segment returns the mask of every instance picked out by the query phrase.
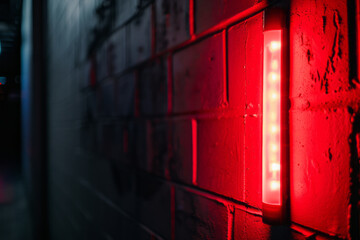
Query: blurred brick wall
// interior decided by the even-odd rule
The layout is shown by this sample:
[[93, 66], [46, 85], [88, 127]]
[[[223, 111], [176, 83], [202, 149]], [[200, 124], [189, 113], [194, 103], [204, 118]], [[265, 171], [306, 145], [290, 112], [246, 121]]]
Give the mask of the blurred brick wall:
[[280, 238], [310, 239], [348, 238], [358, 215], [357, 204], [359, 133], [359, 108], [360, 96], [358, 78], [349, 71], [357, 60], [350, 57], [355, 40], [348, 29], [354, 26], [355, 9], [346, 1], [291, 1], [289, 14], [290, 32], [290, 172], [291, 222], [290, 227], [272, 227], [262, 223], [261, 198], [261, 134], [263, 11], [270, 3], [258, 0], [158, 0], [154, 1], [138, 0], [109, 1], [99, 0], [51, 0], [48, 5], [48, 42], [49, 170], [51, 239], [255, 239]]

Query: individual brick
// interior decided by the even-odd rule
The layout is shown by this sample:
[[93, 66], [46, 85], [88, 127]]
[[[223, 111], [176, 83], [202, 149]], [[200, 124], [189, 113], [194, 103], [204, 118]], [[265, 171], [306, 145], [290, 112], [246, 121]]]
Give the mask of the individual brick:
[[170, 174], [171, 178], [180, 181], [184, 182], [188, 184], [193, 184], [193, 172], [194, 150], [196, 154], [196, 145], [197, 143], [196, 138], [193, 133], [196, 131], [196, 121], [188, 119], [186, 120], [175, 120], [171, 123], [172, 151], [172, 157], [169, 164]]
[[167, 176], [168, 167], [169, 159], [169, 145], [168, 125], [166, 121], [155, 120], [150, 122], [150, 131], [147, 132], [150, 134], [149, 139], [150, 139], [149, 144], [150, 144], [148, 153], [149, 163], [148, 163], [150, 168], [149, 171], [158, 175], [163, 176]]
[[127, 54], [128, 53], [126, 47], [127, 42], [126, 41], [126, 28], [120, 28], [120, 29], [116, 31], [113, 35], [111, 35], [106, 44], [107, 56], [108, 71], [110, 75], [118, 74], [125, 70], [126, 66], [126, 62], [128, 57]]
[[[269, 225], [263, 223], [261, 217], [255, 216], [237, 208], [235, 208], [234, 225], [234, 240], [240, 240], [263, 239], [271, 239], [272, 233]], [[290, 239], [288, 238], [273, 238], [276, 239]]]
[[244, 118], [222, 118], [220, 119], [202, 119], [198, 120], [197, 141], [197, 181], [199, 187], [229, 197], [242, 201], [245, 199], [243, 198], [244, 186]]
[[175, 196], [175, 239], [227, 239], [228, 221], [228, 214], [227, 207], [220, 203], [180, 189], [176, 189]]
[[189, 39], [189, 1], [187, 0], [160, 0], [155, 2], [156, 6], [156, 48], [158, 52], [165, 50], [174, 46]]
[[104, 81], [99, 85], [98, 86], [97, 90], [98, 94], [97, 99], [98, 100], [99, 112], [100, 116], [112, 116], [114, 115], [115, 95], [114, 81], [112, 79], [108, 79], [110, 80]]
[[[130, 167], [136, 166], [133, 160], [134, 148], [133, 124], [129, 122], [109, 122], [101, 125], [100, 138], [99, 137], [100, 152], [102, 156], [110, 160], [111, 167], [123, 167], [123, 165]], [[128, 133], [131, 132], [131, 134]]]
[[246, 114], [259, 114], [261, 110], [262, 76], [263, 46], [262, 14], [258, 14], [230, 28], [228, 32], [228, 70], [229, 92], [229, 105], [230, 107], [239, 109], [239, 113], [244, 114], [246, 110]]
[[346, 109], [326, 109], [317, 111], [290, 111], [290, 188], [291, 210], [291, 217], [293, 222], [322, 231], [329, 234], [336, 234], [343, 237], [347, 237], [347, 230], [350, 180], [350, 152], [348, 138], [351, 132], [351, 117]]
[[318, 97], [328, 94], [335, 96], [335, 93], [344, 92], [348, 91], [350, 87], [349, 80], [349, 41], [346, 40], [348, 35], [348, 18], [347, 1], [328, 1], [324, 0], [306, 3], [306, 1], [296, 0], [291, 3], [290, 12], [290, 47], [290, 62], [292, 63], [290, 67], [290, 97], [294, 98], [299, 97], [306, 99], [315, 95]]
[[124, 0], [120, 1], [112, 1], [115, 2], [115, 16], [116, 14], [114, 26], [116, 28], [123, 25], [124, 23], [137, 13], [138, 8], [139, 0]]
[[135, 78], [134, 73], [130, 73], [123, 75], [115, 79], [115, 95], [116, 93], [115, 115], [126, 117], [132, 116], [134, 115], [135, 107]]
[[232, 27], [228, 30], [228, 74], [229, 96], [229, 107], [233, 108], [237, 108], [239, 110], [239, 114], [244, 115], [245, 113], [246, 89], [246, 48], [247, 42], [246, 21], [236, 25]]
[[174, 54], [173, 65], [173, 109], [175, 113], [185, 112], [189, 112], [219, 108], [226, 104], [226, 92], [224, 76], [223, 36], [222, 34], [217, 34]]
[[140, 113], [146, 115], [162, 115], [166, 114], [167, 110], [167, 96], [168, 92], [167, 85], [167, 68], [165, 59], [161, 58], [154, 61], [144, 67], [140, 70], [139, 77], [139, 95]]
[[170, 186], [166, 183], [149, 175], [143, 175], [139, 174], [137, 177], [137, 190], [136, 192], [139, 205], [137, 211], [137, 217], [139, 221], [159, 235], [166, 239], [170, 239], [171, 233], [171, 211], [170, 202], [171, 204]]
[[200, 33], [209, 28], [214, 26], [222, 21], [239, 13], [255, 5], [257, 3], [262, 1], [260, 0], [243, 0], [245, 1], [231, 0], [226, 1], [220, 0], [194, 0], [195, 4], [195, 24], [196, 22], [195, 29], [196, 33]]
[[128, 38], [127, 44], [129, 52], [129, 65], [132, 66], [137, 64], [147, 59], [151, 56], [152, 34], [151, 35], [152, 30], [151, 23], [152, 25], [151, 14], [151, 7], [147, 7], [147, 8], [140, 11], [136, 18], [131, 21], [127, 26], [128, 34]]
[[105, 79], [108, 75], [108, 65], [107, 46], [106, 44], [102, 44], [100, 48], [97, 50], [96, 55], [96, 78], [97, 82], [99, 82]]
[[263, 15], [264, 14], [260, 13], [246, 20], [246, 24], [247, 40], [245, 51], [246, 57], [245, 78], [246, 84], [246, 114], [248, 115], [255, 114], [253, 115], [261, 114], [262, 99], [263, 63]]
[[135, 137], [134, 139], [135, 143], [134, 156], [136, 164], [135, 165], [139, 168], [143, 170], [147, 171], [150, 169], [149, 164], [149, 160], [148, 153], [151, 145], [150, 144], [150, 132], [151, 126], [149, 121], [147, 120], [139, 120], [134, 123], [134, 133]]
[[245, 169], [245, 202], [254, 207], [258, 208], [262, 208], [262, 198], [261, 200], [262, 192], [262, 130], [261, 117], [256, 117], [246, 116], [245, 119], [245, 157], [244, 161]]
[[120, 140], [120, 145], [117, 147], [121, 149], [120, 150], [119, 162], [124, 165], [124, 164], [132, 168], [132, 167], [136, 166], [135, 149], [136, 151], [135, 139], [136, 141], [135, 129], [135, 125], [133, 121], [125, 121], [127, 122], [122, 122], [120, 125], [121, 129], [119, 138]]

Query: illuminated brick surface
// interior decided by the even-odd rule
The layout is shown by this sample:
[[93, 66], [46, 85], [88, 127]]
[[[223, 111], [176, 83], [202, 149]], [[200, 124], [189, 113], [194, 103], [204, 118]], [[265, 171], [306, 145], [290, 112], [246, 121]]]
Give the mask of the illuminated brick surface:
[[262, 222], [261, 199], [261, 160], [263, 25], [263, 11], [268, 5], [267, 1], [203, 0], [166, 0], [147, 1], [134, 0], [118, 1], [106, 11], [103, 21], [96, 17], [96, 9], [102, 1], [52, 1], [48, 5], [49, 19], [48, 30], [49, 66], [48, 99], [49, 113], [48, 118], [50, 222], [52, 239], [259, 239], [278, 238], [309, 239], [349, 238], [357, 216], [349, 214], [358, 198], [356, 191], [350, 189], [357, 180], [358, 163], [359, 105], [360, 95], [356, 78], [349, 70], [353, 65], [348, 44], [355, 41], [348, 31], [354, 27], [347, 1], [290, 1], [289, 12], [290, 68], [290, 198], [291, 226], [271, 227]]

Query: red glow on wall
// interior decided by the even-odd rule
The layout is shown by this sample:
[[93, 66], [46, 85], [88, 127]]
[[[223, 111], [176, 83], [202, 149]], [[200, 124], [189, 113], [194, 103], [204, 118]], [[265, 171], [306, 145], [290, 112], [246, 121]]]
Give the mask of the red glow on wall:
[[281, 143], [281, 100], [280, 102], [281, 96], [281, 42], [282, 30], [270, 30], [264, 32], [264, 54], [263, 99], [263, 153], [263, 171], [262, 197], [263, 203], [274, 205], [281, 205], [281, 173], [281, 153], [280, 149]]

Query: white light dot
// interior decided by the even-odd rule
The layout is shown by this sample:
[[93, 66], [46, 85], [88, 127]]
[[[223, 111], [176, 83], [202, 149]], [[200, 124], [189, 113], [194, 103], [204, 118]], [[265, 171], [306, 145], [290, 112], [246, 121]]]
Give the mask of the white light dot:
[[281, 189], [280, 188], [280, 182], [278, 181], [271, 181], [270, 184], [270, 189], [274, 191], [277, 190]]
[[278, 146], [275, 144], [271, 144], [271, 151], [276, 152], [278, 151]]
[[269, 78], [270, 80], [274, 82], [279, 80], [279, 75], [277, 73], [271, 72], [270, 71]]
[[271, 133], [277, 133], [278, 131], [278, 127], [276, 125], [272, 125], [270, 128]]
[[281, 45], [279, 41], [272, 41], [270, 44], [270, 48], [269, 48], [271, 52], [272, 52], [276, 51], [280, 49]]
[[280, 164], [278, 163], [272, 163], [271, 166], [271, 171], [280, 171]]

